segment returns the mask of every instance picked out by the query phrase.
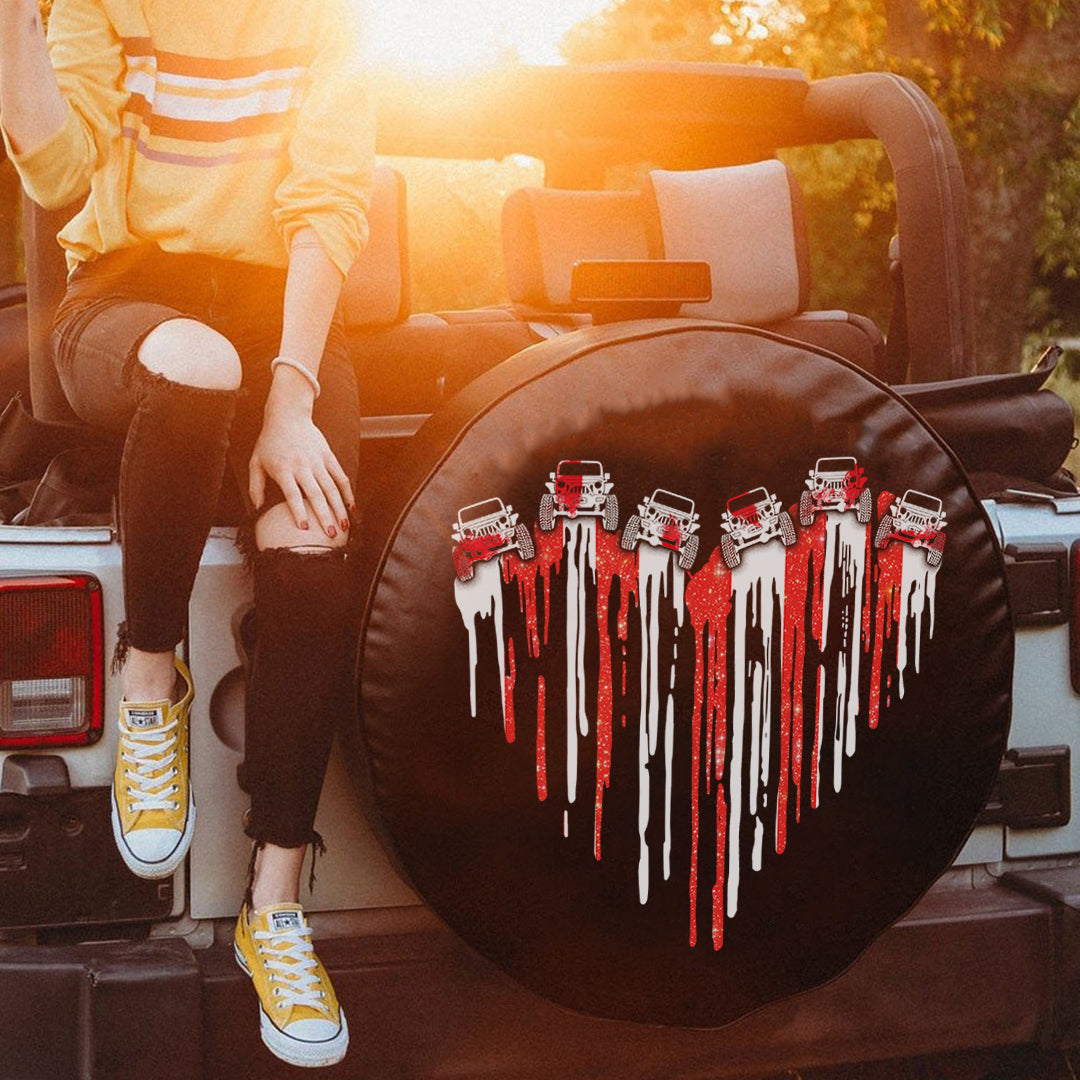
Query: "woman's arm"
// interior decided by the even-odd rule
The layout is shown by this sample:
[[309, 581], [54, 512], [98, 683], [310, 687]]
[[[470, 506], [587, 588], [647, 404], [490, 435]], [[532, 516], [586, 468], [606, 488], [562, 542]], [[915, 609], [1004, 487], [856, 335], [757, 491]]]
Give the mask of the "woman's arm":
[[29, 197], [46, 209], [63, 207], [88, 193], [92, 175], [104, 160], [120, 131], [120, 113], [127, 96], [122, 86], [123, 62], [120, 40], [99, 0], [58, 0], [50, 15], [48, 36], [43, 35], [36, 0], [0, 0], [0, 133]]
[[[311, 418], [315, 390], [301, 372], [281, 364], [274, 374], [264, 413], [264, 423], [249, 466], [249, 493], [256, 508], [262, 505], [267, 475], [278, 484], [299, 528], [309, 528], [303, 502], [305, 498], [327, 536], [334, 537], [338, 526], [348, 528], [347, 508], [355, 503], [349, 479]], [[284, 303], [282, 336], [279, 355], [295, 360], [316, 375], [343, 279], [311, 227], [297, 230], [292, 241]]]
[[0, 0], [0, 114], [13, 150], [20, 155], [36, 149], [57, 135], [66, 122], [67, 108], [51, 65], [37, 0]]

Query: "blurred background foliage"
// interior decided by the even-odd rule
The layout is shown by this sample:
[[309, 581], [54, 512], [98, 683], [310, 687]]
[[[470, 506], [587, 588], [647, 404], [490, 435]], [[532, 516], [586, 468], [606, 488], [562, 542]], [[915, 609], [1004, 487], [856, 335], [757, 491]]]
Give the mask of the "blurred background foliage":
[[[1049, 335], [1080, 334], [1080, 3], [1076, 0], [616, 0], [597, 15], [575, 26], [563, 39], [561, 53], [570, 62], [586, 62], [637, 58], [795, 66], [812, 78], [868, 70], [892, 70], [913, 78], [930, 94], [949, 121], [960, 152], [969, 191], [980, 363], [983, 370], [1011, 370]], [[896, 226], [893, 183], [888, 161], [876, 143], [853, 143], [783, 152], [803, 187], [811, 241], [814, 306], [862, 311], [886, 327], [892, 304], [886, 252]], [[411, 243], [417, 311], [505, 301], [498, 233], [500, 202], [513, 187], [539, 181], [538, 165], [517, 159], [483, 164], [395, 161], [410, 183]], [[609, 174], [608, 187], [635, 187], [645, 166]]]

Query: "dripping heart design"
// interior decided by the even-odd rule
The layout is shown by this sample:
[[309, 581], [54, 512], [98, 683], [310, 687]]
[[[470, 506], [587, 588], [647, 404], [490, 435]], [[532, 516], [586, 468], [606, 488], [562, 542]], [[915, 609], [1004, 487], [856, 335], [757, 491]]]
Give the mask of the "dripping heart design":
[[[463, 508], [454, 527], [455, 598], [467, 633], [470, 711], [476, 718], [479, 651], [494, 648], [501, 688], [503, 738], [515, 744], [522, 725], [515, 719], [515, 686], [528, 665], [528, 692], [518, 694], [535, 706], [536, 799], [552, 803], [552, 827], [568, 837], [576, 819], [591, 827], [593, 858], [602, 862], [603, 836], [637, 828], [637, 899], [644, 906], [657, 882], [671, 879], [673, 849], [688, 855], [687, 940], [695, 948], [702, 933], [718, 951], [740, 903], [740, 880], [786, 850], [789, 831], [826, 798], [842, 798], [844, 771], [853, 768], [858, 741], [870, 736], [919, 671], [924, 642], [933, 638], [935, 584], [944, 546], [945, 513], [938, 498], [910, 489], [902, 497], [881, 490], [873, 500], [865, 475], [853, 458], [821, 458], [815, 464], [800, 500], [786, 509], [768, 488], [755, 488], [719, 504], [720, 543], [695, 571], [701, 515], [688, 497], [658, 487], [618, 533], [617, 504], [610, 476], [599, 461], [561, 461], [551, 475], [531, 531], [497, 497]], [[604, 797], [612, 779], [614, 732], [630, 725], [617, 767], [637, 773], [637, 820], [632, 822], [604, 820]], [[565, 664], [565, 703], [551, 700], [539, 660], [548, 652]], [[638, 660], [636, 717], [625, 714], [629, 646]], [[689, 791], [676, 790], [675, 745], [690, 752]], [[553, 722], [565, 729], [565, 760], [552, 762], [547, 752]], [[690, 831], [672, 829], [673, 799], [689, 802]], [[595, 759], [595, 790], [579, 791], [582, 754]], [[565, 625], [551, 625], [553, 590], [565, 589]], [[694, 664], [677, 665], [679, 644], [693, 637]], [[503, 615], [514, 606], [520, 615], [517, 645]], [[705, 862], [710, 880], [699, 881], [699, 858], [706, 843], [716, 849]], [[586, 641], [591, 640], [599, 668], [586, 679]]]

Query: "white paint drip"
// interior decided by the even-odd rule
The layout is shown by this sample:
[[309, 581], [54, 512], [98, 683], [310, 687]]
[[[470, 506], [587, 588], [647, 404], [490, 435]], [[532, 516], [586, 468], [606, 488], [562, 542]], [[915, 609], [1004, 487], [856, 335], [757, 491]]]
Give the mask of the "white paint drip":
[[567, 624], [566, 649], [567, 661], [566, 684], [566, 773], [568, 800], [572, 805], [576, 799], [578, 755], [577, 736], [577, 703], [578, 687], [576, 663], [579, 626], [579, 606], [577, 595], [579, 590], [577, 548], [580, 531], [578, 524], [565, 525], [564, 537], [567, 572]]
[[754, 843], [752, 855], [752, 869], [756, 872], [761, 870], [762, 864], [762, 856], [764, 829], [762, 821], [756, 818], [755, 825], [755, 830]]
[[[746, 723], [749, 718], [749, 785], [747, 793], [747, 813], [755, 817], [755, 853], [751, 857], [754, 870], [760, 867], [759, 837], [763, 836], [764, 824], [757, 814], [767, 805], [773, 702], [772, 686], [774, 631], [777, 621], [783, 626], [783, 601], [786, 560], [785, 549], [778, 542], [746, 549], [739, 567], [734, 570], [731, 577], [735, 618], [734, 699], [731, 719], [732, 755], [729, 782], [729, 803], [731, 810], [726, 909], [730, 917], [737, 911], [739, 880], [739, 833], [742, 815], [742, 778]], [[745, 629], [749, 612], [764, 645], [763, 658], [747, 662]]]
[[856, 748], [856, 719], [860, 711], [859, 681], [861, 656], [860, 637], [864, 604], [868, 602], [864, 594], [864, 584], [866, 576], [866, 530], [874, 525], [860, 525], [854, 515], [847, 515], [841, 527], [841, 539], [846, 549], [849, 569], [845, 583], [845, 595], [852, 597], [851, 620], [847, 636], [847, 668], [849, 672], [848, 685], [851, 689], [847, 696], [845, 755], [849, 757], [853, 756]]
[[[663, 873], [665, 881], [670, 878], [672, 785], [673, 770], [674, 722], [674, 697], [670, 692], [667, 697], [666, 708], [664, 745], [665, 751], [665, 835], [663, 851]], [[674, 676], [674, 665], [671, 672]]]
[[[847, 714], [846, 702], [847, 692], [847, 665], [845, 653], [841, 651], [838, 656], [837, 681], [834, 722], [833, 769], [833, 788], [836, 793], [840, 793], [842, 781], [842, 769], [844, 754], [844, 731]], [[858, 653], [857, 642], [853, 650]]]
[[[685, 573], [673, 563], [671, 552], [644, 544], [638, 547], [638, 602], [641, 632], [642, 652], [640, 674], [639, 751], [639, 804], [638, 808], [639, 852], [638, 876], [640, 901], [643, 905], [648, 898], [649, 853], [645, 835], [649, 822], [650, 762], [657, 752], [660, 724], [660, 605], [662, 595], [670, 594], [679, 626], [684, 616]], [[665, 768], [665, 837], [662, 855], [664, 878], [670, 877], [672, 767], [674, 743], [674, 700], [676, 644], [674, 643], [669, 679], [664, 740]]]
[[648, 735], [648, 751], [650, 757], [656, 753], [659, 719], [659, 608], [661, 593], [667, 591], [667, 570], [670, 563], [670, 553], [643, 543], [638, 550], [639, 604], [642, 638], [641, 697], [641, 713]]
[[502, 594], [500, 558], [477, 564], [474, 577], [469, 583], [455, 579], [455, 599], [468, 633], [469, 645], [471, 715], [475, 718], [477, 714], [476, 670], [478, 650], [477, 645], [477, 620], [492, 616], [497, 648], [499, 672], [499, 697], [502, 704], [504, 726], [506, 721], [504, 686], [505, 671]]
[[745, 718], [746, 660], [746, 636], [743, 630], [746, 624], [746, 615], [748, 591], [745, 587], [735, 587], [738, 569], [731, 574], [734, 597], [733, 607], [735, 620], [734, 649], [734, 703], [731, 720], [731, 763], [729, 781], [729, 803], [731, 811], [726, 908], [727, 917], [733, 917], [737, 914], [740, 870], [740, 836], [742, 808], [743, 732]]
[[563, 523], [566, 545], [567, 575], [567, 655], [566, 692], [567, 754], [566, 765], [568, 800], [572, 805], [576, 799], [578, 764], [578, 736], [587, 737], [589, 728], [586, 707], [584, 660], [586, 626], [585, 613], [586, 571], [591, 569], [595, 579], [595, 547], [594, 536], [595, 522], [590, 518]]
[[[901, 605], [897, 646], [898, 694], [902, 700], [905, 690], [905, 670], [910, 662], [917, 674], [920, 668], [923, 628], [923, 617], [929, 604], [929, 637], [933, 637], [934, 615], [934, 586], [937, 568], [928, 568], [923, 551], [904, 546], [900, 589]], [[908, 641], [908, 621], [914, 618], [914, 641]]]

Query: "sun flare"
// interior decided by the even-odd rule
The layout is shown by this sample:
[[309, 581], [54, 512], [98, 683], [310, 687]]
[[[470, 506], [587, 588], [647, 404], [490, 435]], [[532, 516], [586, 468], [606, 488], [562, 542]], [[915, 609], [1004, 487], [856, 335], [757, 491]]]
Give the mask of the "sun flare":
[[449, 74], [486, 67], [507, 60], [544, 64], [561, 62], [558, 46], [564, 34], [575, 24], [603, 9], [610, 0], [541, 0], [520, 5], [501, 0], [364, 0], [363, 9], [367, 28], [365, 54], [374, 64], [425, 74]]

